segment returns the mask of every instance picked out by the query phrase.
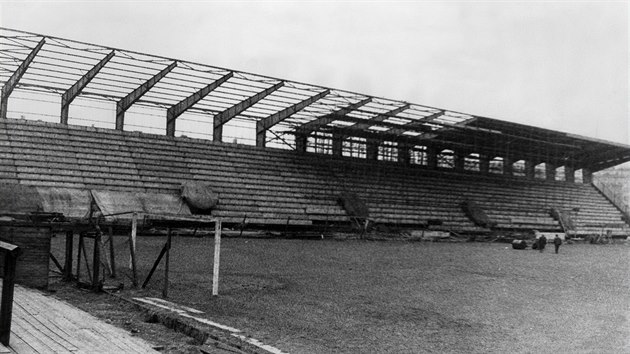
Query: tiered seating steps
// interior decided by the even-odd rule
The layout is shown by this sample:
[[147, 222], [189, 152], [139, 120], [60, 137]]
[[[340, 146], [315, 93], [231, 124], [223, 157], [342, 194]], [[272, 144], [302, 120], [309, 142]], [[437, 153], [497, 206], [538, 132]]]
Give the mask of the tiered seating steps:
[[348, 218], [336, 200], [341, 192], [354, 192], [369, 205], [371, 220], [381, 223], [427, 226], [430, 220], [442, 220], [441, 229], [459, 231], [482, 232], [463, 212], [461, 205], [465, 200], [475, 201], [501, 229], [560, 231], [560, 225], [550, 214], [551, 207], [572, 211], [572, 217], [579, 230], [592, 231], [604, 225], [614, 225], [615, 232], [628, 232], [628, 225], [623, 223], [620, 212], [592, 186], [557, 182], [527, 180], [521, 177], [508, 178], [450, 171], [432, 171], [419, 166], [406, 166], [393, 162], [373, 161], [222, 143], [186, 138], [176, 138], [141, 133], [8, 119], [0, 124], [0, 182], [55, 187], [174, 193], [185, 180], [207, 181], [219, 193], [220, 202], [213, 214], [229, 222], [240, 223], [245, 216], [248, 223], [309, 225], [315, 222], [348, 222]]

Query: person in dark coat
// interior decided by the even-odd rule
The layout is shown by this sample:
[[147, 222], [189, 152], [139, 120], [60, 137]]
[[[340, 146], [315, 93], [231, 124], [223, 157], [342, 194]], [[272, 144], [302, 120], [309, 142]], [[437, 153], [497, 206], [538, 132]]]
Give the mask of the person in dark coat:
[[545, 236], [543, 235], [541, 235], [538, 240], [538, 248], [541, 253], [542, 253], [547, 243], [547, 240]]
[[558, 254], [559, 248], [562, 243], [562, 240], [558, 237], [560, 236], [556, 235], [553, 241], [554, 243], [555, 249], [555, 253]]

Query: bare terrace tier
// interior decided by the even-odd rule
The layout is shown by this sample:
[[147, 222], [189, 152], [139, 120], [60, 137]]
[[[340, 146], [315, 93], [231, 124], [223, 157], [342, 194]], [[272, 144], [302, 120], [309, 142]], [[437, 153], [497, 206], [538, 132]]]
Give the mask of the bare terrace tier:
[[211, 214], [223, 219], [225, 223], [241, 223], [244, 218], [251, 224], [272, 225], [310, 225], [314, 223], [348, 222], [349, 217], [337, 202], [341, 192], [355, 192], [369, 207], [371, 220], [378, 223], [423, 226], [436, 219], [443, 222], [435, 228], [461, 232], [482, 232], [487, 229], [478, 225], [463, 211], [462, 202], [473, 201], [493, 219], [498, 229], [563, 231], [561, 225], [552, 216], [551, 209], [563, 210], [571, 216], [578, 233], [599, 233], [604, 228], [612, 229], [614, 234], [627, 234], [628, 226], [624, 221], [622, 212], [592, 185], [509, 176], [455, 171], [451, 169], [431, 169], [426, 166], [300, 152], [200, 140], [24, 120], [6, 119], [0, 123], [0, 152], [4, 174], [0, 175], [0, 183], [15, 183], [42, 187], [178, 194], [183, 181], [199, 181], [207, 183], [219, 194], [220, 202]]

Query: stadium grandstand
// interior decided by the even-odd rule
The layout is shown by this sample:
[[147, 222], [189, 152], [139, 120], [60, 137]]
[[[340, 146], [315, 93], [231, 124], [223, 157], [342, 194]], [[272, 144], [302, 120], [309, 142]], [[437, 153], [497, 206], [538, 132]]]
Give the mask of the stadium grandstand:
[[[116, 211], [140, 211], [124, 203], [125, 196], [180, 196], [182, 184], [193, 181], [210, 187], [220, 200], [208, 213], [223, 220], [224, 225], [245, 224], [266, 227], [314, 228], [320, 226], [350, 225], [364, 219], [373, 224], [463, 234], [542, 231], [561, 232], [574, 236], [601, 234], [627, 236], [630, 231], [628, 209], [616, 198], [608, 197], [605, 187], [593, 185], [593, 173], [630, 161], [630, 146], [592, 138], [423, 105], [298, 82], [16, 30], [0, 28], [0, 82], [2, 86], [0, 116], [0, 181], [9, 193], [31, 188], [48, 200], [43, 211], [63, 213], [68, 217], [85, 218], [88, 211], [71, 208], [87, 193], [102, 201], [116, 195], [111, 204], [125, 204]], [[180, 213], [181, 207], [162, 211]]]

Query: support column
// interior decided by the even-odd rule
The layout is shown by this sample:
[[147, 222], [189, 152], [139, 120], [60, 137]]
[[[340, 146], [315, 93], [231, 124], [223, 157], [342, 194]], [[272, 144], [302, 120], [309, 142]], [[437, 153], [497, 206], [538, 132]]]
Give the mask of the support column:
[[307, 136], [305, 135], [296, 135], [295, 138], [296, 147], [296, 151], [301, 152], [306, 152], [307, 142]]
[[266, 143], [266, 133], [268, 129], [290, 117], [292, 115], [300, 111], [318, 100], [323, 98], [330, 93], [330, 89], [326, 89], [326, 90], [308, 98], [295, 104], [258, 121], [256, 124], [256, 146], [261, 147], [265, 147]]
[[100, 61], [84, 75], [71, 87], [67, 91], [62, 94], [61, 107], [61, 118], [60, 123], [67, 125], [69, 116], [69, 107], [72, 102], [82, 91], [91, 81], [106, 64], [114, 57], [115, 53], [116, 52], [112, 51]]
[[548, 163], [545, 163], [545, 170], [546, 180], [550, 181], [554, 181], [556, 176], [556, 170], [557, 166], [555, 164], [546, 162]]
[[454, 154], [454, 164], [455, 170], [459, 172], [463, 172], [465, 168], [465, 158], [467, 155], [466, 153], [459, 151], [455, 151]]
[[124, 130], [124, 119], [125, 113], [128, 109], [165, 76], [177, 66], [177, 62], [174, 62], [168, 66], [138, 87], [126, 96], [117, 102], [116, 115], [116, 130]]
[[252, 96], [236, 104], [214, 116], [213, 121], [213, 141], [222, 141], [223, 127], [226, 123], [244, 111], [269, 95], [283, 87], [284, 82], [280, 82], [267, 89]]
[[375, 140], [367, 140], [366, 143], [366, 159], [369, 160], [377, 160], [378, 158], [378, 152], [379, 142]]
[[73, 278], [72, 270], [73, 260], [73, 232], [73, 230], [66, 231], [66, 237], [65, 241], [66, 245], [65, 250], [65, 259], [63, 279], [65, 281], [71, 281]]
[[529, 160], [525, 160], [525, 174], [526, 178], [533, 179], [535, 178], [535, 164], [533, 161]]
[[201, 89], [167, 109], [166, 130], [166, 136], [174, 136], [176, 128], [176, 119], [186, 111], [197, 103], [233, 76], [232, 72], [229, 73]]
[[332, 152], [333, 156], [342, 156], [343, 142], [343, 136], [342, 136], [338, 134], [333, 134], [332, 141]]
[[11, 76], [5, 83], [1, 90], [0, 97], [0, 119], [7, 119], [8, 103], [8, 99], [14, 89], [17, 85], [19, 81], [25, 73], [27, 69], [45, 43], [45, 39], [41, 39], [37, 45], [25, 59]]
[[490, 157], [486, 154], [479, 154], [479, 170], [481, 174], [488, 174], [489, 172]]
[[436, 169], [438, 164], [438, 150], [436, 147], [432, 146], [427, 146], [427, 167], [430, 169]]
[[582, 178], [583, 184], [588, 184], [592, 183], [593, 179], [593, 174], [591, 170], [587, 168], [582, 168]]
[[506, 176], [512, 176], [513, 174], [513, 161], [511, 157], [506, 155], [506, 156], [503, 157], [503, 174]]
[[566, 165], [564, 167], [565, 181], [570, 183], [574, 183], [575, 181], [575, 171], [574, 167]]
[[410, 164], [410, 148], [408, 144], [400, 143], [398, 143], [398, 153], [397, 151], [398, 162], [406, 165]]

